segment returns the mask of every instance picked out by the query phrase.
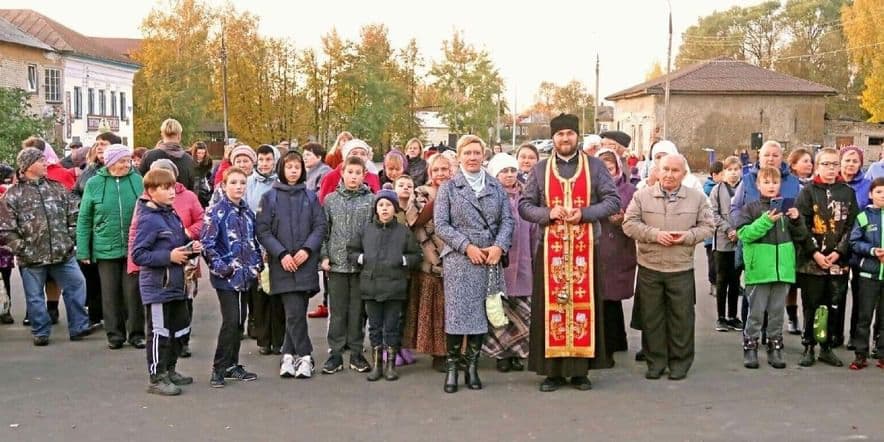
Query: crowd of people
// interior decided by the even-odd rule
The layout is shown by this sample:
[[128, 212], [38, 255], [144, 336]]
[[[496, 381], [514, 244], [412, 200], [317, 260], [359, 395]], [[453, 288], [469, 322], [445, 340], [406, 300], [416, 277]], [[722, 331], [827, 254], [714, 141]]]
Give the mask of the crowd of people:
[[[480, 390], [479, 355], [492, 358], [500, 372], [530, 370], [544, 377], [539, 390], [592, 389], [588, 370], [613, 367], [613, 353], [629, 350], [622, 301], [633, 298], [631, 327], [641, 331], [642, 345], [635, 358], [647, 363], [647, 379], [685, 379], [693, 363], [696, 295], [694, 268], [696, 246], [705, 242], [717, 312], [716, 331], [741, 331], [744, 367], [759, 368], [758, 350], [766, 345], [768, 365], [785, 368], [783, 330], [800, 335], [804, 349], [799, 365], [844, 365], [832, 350], [845, 344], [856, 353], [850, 369], [863, 369], [871, 358], [883, 369], [880, 313], [884, 304], [884, 166], [862, 171], [864, 151], [855, 147], [792, 150], [786, 163], [779, 143], [769, 140], [758, 152], [758, 164], [745, 169], [748, 159], [734, 156], [713, 164], [706, 185], [689, 171], [688, 161], [669, 140], [656, 141], [643, 163], [629, 149], [631, 136], [614, 130], [580, 141], [577, 116], [561, 114], [550, 122], [554, 151], [545, 160], [531, 143], [507, 152], [472, 135], [462, 136], [453, 148], [427, 146], [416, 138], [386, 152], [379, 168], [373, 161], [374, 147], [344, 131], [327, 153], [322, 145], [229, 145], [216, 167], [203, 141], [183, 149], [181, 124], [171, 118], [163, 122], [156, 147], [129, 149], [114, 133], [102, 133], [90, 148], [72, 144], [70, 156], [60, 160], [50, 145], [36, 136], [25, 140], [13, 166], [0, 165], [0, 268], [7, 294], [13, 265], [19, 266], [26, 302], [24, 314], [36, 346], [48, 346], [60, 299], [65, 303], [69, 338], [74, 342], [103, 329], [111, 351], [128, 345], [145, 350], [150, 394], [177, 395], [194, 379], [177, 372], [177, 359], [189, 357], [194, 299], [203, 267], [217, 296], [221, 319], [209, 383], [218, 389], [231, 380], [253, 381], [258, 375], [245, 369], [239, 357], [243, 337], [256, 338], [259, 354], [280, 356], [279, 377], [307, 379], [317, 371], [307, 318], [327, 318], [328, 356], [319, 369], [328, 376], [348, 368], [366, 375], [367, 381], [398, 380], [398, 366], [415, 363], [414, 352], [431, 355], [433, 368], [444, 373], [443, 391], [454, 394], [460, 385]], [[326, 296], [315, 311], [308, 312], [309, 299], [322, 291]], [[15, 322], [7, 301], [0, 322]], [[845, 309], [848, 290], [853, 298], [849, 324]], [[364, 348], [367, 321], [369, 349]]]

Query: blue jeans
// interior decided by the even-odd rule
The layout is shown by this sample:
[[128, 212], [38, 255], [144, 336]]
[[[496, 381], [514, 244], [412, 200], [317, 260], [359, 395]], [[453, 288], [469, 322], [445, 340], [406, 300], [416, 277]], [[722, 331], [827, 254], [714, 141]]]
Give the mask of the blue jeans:
[[44, 291], [47, 275], [55, 280], [62, 292], [67, 318], [69, 335], [74, 336], [83, 332], [89, 327], [88, 315], [85, 308], [86, 282], [75, 259], [72, 257], [64, 262], [50, 265], [32, 266], [21, 266], [20, 270], [27, 304], [28, 314], [32, 327], [32, 335], [49, 337], [51, 330], [51, 324], [44, 299]]

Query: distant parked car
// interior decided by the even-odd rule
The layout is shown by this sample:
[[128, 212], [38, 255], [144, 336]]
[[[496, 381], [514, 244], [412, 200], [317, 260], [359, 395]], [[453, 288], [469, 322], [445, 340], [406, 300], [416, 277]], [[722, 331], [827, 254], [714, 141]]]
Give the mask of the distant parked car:
[[536, 147], [538, 151], [544, 153], [550, 153], [553, 147], [553, 143], [551, 139], [537, 139], [529, 142]]

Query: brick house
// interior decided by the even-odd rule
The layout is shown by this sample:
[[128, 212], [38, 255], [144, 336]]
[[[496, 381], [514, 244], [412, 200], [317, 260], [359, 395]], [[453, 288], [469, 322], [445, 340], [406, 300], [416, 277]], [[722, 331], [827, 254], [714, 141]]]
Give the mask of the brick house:
[[[836, 90], [813, 82], [768, 70], [740, 61], [718, 59], [698, 63], [670, 73], [670, 103], [668, 136], [691, 161], [693, 167], [705, 167], [708, 158], [704, 148], [714, 149], [720, 157], [733, 153], [735, 149], [749, 149], [751, 133], [762, 132], [764, 140], [778, 140], [787, 148], [807, 144], [820, 144], [824, 142], [825, 111], [826, 97], [837, 94]], [[614, 117], [616, 128], [633, 136], [633, 149], [647, 154], [652, 142], [662, 137], [665, 75], [605, 97], [615, 103]]]
[[60, 55], [63, 72], [61, 76], [64, 80], [58, 103], [62, 106], [63, 131], [60, 138], [66, 143], [78, 140], [88, 145], [95, 141], [100, 126], [106, 126], [119, 135], [125, 144], [131, 145], [134, 131], [134, 116], [132, 112], [132, 86], [135, 74], [141, 66], [127, 55], [136, 44], [137, 40], [96, 38], [83, 35], [33, 10], [21, 9], [0, 9], [0, 17], [15, 25], [19, 30], [49, 46]]
[[[21, 89], [29, 93], [28, 101], [33, 115], [45, 116], [60, 115], [63, 111], [62, 103], [63, 73], [63, 64], [60, 56], [47, 44], [25, 33], [9, 22], [0, 17], [0, 87]], [[57, 127], [57, 138], [61, 138], [62, 122]]]

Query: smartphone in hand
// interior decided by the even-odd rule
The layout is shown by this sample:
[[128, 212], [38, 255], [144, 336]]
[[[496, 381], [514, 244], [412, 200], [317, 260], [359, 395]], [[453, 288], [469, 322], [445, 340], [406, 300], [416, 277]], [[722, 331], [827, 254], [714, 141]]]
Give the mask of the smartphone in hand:
[[777, 212], [783, 212], [784, 204], [784, 198], [780, 197], [775, 197], [777, 198], [772, 198], [770, 201], [770, 207], [771, 209], [776, 211]]

